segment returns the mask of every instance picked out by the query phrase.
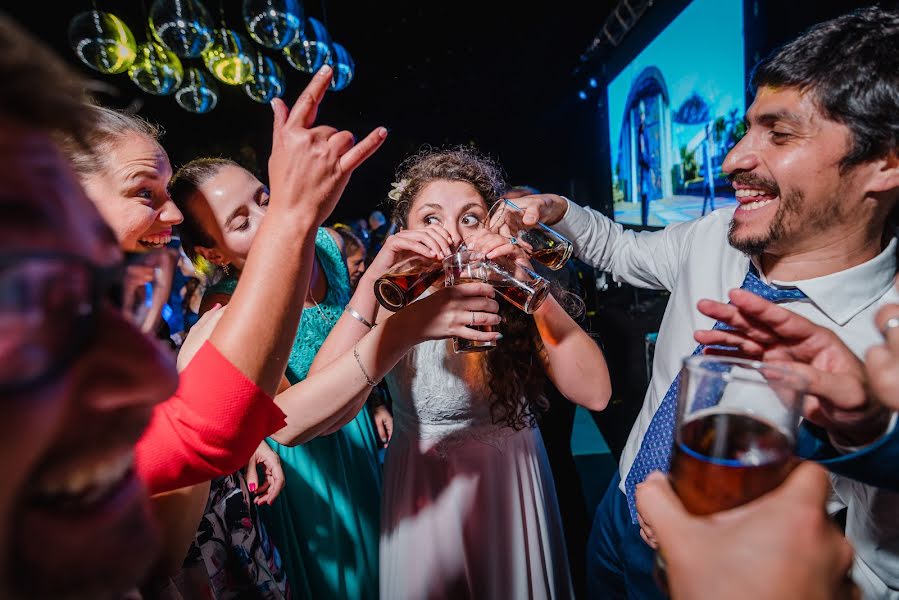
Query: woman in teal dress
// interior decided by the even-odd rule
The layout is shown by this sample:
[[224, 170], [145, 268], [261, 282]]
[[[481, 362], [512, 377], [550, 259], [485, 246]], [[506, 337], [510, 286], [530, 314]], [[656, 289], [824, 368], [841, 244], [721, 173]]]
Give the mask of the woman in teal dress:
[[[286, 483], [277, 501], [261, 509], [264, 524], [280, 553], [293, 598], [373, 598], [377, 597], [380, 473], [371, 419], [363, 408], [353, 420], [335, 432], [292, 447], [267, 439], [268, 444], [280, 456]], [[181, 181], [172, 194], [186, 218], [181, 230], [185, 248], [203, 247], [216, 249], [203, 255], [210, 263], [239, 264], [235, 257], [246, 256], [267, 202], [267, 189], [251, 173], [225, 159], [198, 159], [184, 166], [173, 181]], [[316, 238], [316, 258], [309, 291], [281, 390], [305, 379], [316, 353], [345, 308], [350, 296], [349, 278], [339, 245], [329, 230], [319, 229]], [[204, 298], [204, 309], [218, 303], [225, 304], [236, 288], [239, 275], [233, 271], [208, 289]], [[220, 206], [196, 206], [189, 196], [201, 185]]]

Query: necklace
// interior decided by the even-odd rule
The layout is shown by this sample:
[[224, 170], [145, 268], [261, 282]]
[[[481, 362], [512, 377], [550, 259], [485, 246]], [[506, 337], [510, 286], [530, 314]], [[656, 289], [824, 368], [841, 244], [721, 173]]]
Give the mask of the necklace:
[[320, 305], [311, 294], [308, 299], [311, 300], [321, 317], [328, 325], [332, 327], [336, 322], [336, 320], [328, 317]]
[[[333, 328], [338, 319], [334, 318], [328, 316], [314, 296], [313, 283], [317, 276], [323, 276], [317, 260], [317, 257], [313, 262], [313, 271], [310, 280], [310, 287], [307, 294], [307, 299], [313, 303], [323, 322], [328, 328], [329, 330]], [[330, 285], [328, 288], [323, 299], [323, 303], [327, 298], [330, 289]], [[327, 278], [324, 279], [327, 283]]]

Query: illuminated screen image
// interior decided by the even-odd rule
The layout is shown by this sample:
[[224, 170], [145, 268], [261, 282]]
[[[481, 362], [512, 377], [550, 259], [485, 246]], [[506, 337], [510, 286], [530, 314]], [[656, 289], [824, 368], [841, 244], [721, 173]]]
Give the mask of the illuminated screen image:
[[734, 204], [733, 192], [721, 172], [721, 165], [727, 153], [744, 132], [745, 95], [743, 9], [741, 0], [694, 0], [610, 82], [607, 88], [608, 98], [614, 214], [615, 220], [623, 224], [658, 226], [693, 219], [718, 208]]

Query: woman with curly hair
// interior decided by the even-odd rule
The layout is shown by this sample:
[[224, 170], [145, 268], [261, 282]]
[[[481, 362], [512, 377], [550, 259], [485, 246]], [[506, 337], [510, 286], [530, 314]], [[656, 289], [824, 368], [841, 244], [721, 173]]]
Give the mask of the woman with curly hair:
[[[612, 392], [603, 353], [552, 296], [531, 316], [510, 305], [500, 306], [502, 338], [494, 351], [455, 355], [448, 340], [427, 341], [412, 348], [386, 377], [394, 403], [394, 431], [385, 462], [381, 518], [380, 580], [381, 598], [567, 598], [573, 596], [560, 517], [547, 457], [535, 420], [548, 404], [540, 393], [548, 377], [569, 400], [597, 411], [605, 407]], [[424, 152], [405, 161], [390, 196], [401, 231], [390, 237], [363, 276], [350, 304], [354, 311], [342, 316], [320, 352], [313, 369], [340, 355], [386, 314], [374, 298], [373, 282], [411, 252], [439, 261], [462, 244], [493, 257], [506, 256], [526, 262], [527, 258], [517, 245], [483, 227], [489, 208], [498, 200], [505, 183], [496, 164], [470, 149]], [[496, 320], [462, 316], [466, 326], [496, 324]]]

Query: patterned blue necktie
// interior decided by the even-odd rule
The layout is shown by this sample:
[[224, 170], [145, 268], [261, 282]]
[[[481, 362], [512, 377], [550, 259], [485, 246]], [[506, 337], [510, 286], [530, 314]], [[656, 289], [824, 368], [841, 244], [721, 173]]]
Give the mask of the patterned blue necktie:
[[[632, 522], [637, 523], [637, 513], [635, 501], [635, 493], [636, 485], [644, 481], [648, 474], [656, 470], [668, 472], [672, 447], [677, 398], [681, 376], [679, 372], [672, 383], [653, 417], [645, 434], [640, 447], [625, 481], [625, 489]], [[785, 301], [807, 299], [806, 295], [799, 289], [780, 289], [770, 286], [761, 280], [754, 265], [750, 264], [750, 268], [740, 287], [774, 303]], [[727, 325], [721, 322], [716, 322], [713, 329], [728, 329]], [[700, 344], [692, 355], [698, 354], [705, 348]]]

